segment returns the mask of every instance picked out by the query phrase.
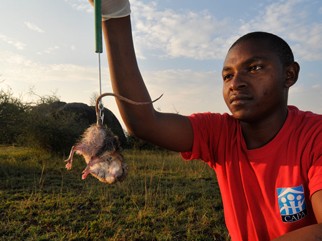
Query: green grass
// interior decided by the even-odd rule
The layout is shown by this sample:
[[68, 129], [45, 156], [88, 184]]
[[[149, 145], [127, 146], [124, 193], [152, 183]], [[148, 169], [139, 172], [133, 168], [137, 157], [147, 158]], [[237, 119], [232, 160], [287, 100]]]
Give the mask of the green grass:
[[68, 171], [64, 168], [63, 157], [59, 158], [34, 149], [11, 147], [0, 147], [0, 240], [226, 240], [227, 232], [224, 223], [221, 199], [215, 176], [212, 170], [205, 164], [199, 161], [188, 162], [182, 161], [178, 153], [166, 152], [142, 151], [125, 151], [124, 153], [129, 169], [129, 175], [123, 182], [112, 185], [108, 185], [101, 183], [91, 176], [85, 180], [81, 180], [81, 171], [86, 166], [81, 157], [76, 157], [72, 171]]

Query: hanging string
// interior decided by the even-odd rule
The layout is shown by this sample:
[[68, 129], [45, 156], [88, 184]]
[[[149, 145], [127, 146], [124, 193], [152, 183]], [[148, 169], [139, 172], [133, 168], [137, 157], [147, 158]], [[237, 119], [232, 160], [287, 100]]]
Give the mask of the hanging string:
[[98, 58], [99, 70], [99, 93], [101, 96], [102, 92], [102, 87], [101, 72], [101, 61], [100, 54], [98, 54]]

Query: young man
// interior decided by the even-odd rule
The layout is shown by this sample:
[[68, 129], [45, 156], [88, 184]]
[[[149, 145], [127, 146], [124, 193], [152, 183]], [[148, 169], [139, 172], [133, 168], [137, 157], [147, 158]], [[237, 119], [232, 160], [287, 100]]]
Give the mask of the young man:
[[[226, 224], [233, 241], [240, 240], [322, 240], [322, 116], [308, 112], [299, 111], [296, 107], [287, 106], [288, 90], [297, 80], [300, 66], [294, 61], [292, 52], [287, 44], [277, 36], [268, 33], [256, 32], [244, 36], [235, 42], [227, 53], [223, 69], [223, 93], [225, 101], [232, 115], [208, 113], [195, 114], [188, 117], [176, 114], [162, 113], [155, 110], [152, 105], [137, 106], [117, 101], [120, 112], [129, 132], [139, 137], [171, 150], [181, 152], [185, 159], [201, 159], [208, 163], [216, 172], [223, 200]], [[114, 92], [136, 101], [150, 101], [151, 99], [141, 76], [137, 63], [131, 34], [130, 7], [128, 0], [102, 0], [103, 26], [112, 84]]]

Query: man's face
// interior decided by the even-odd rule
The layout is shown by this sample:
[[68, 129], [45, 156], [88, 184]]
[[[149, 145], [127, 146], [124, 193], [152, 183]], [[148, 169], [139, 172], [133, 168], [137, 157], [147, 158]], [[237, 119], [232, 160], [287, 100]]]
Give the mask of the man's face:
[[223, 79], [223, 95], [226, 103], [234, 118], [247, 122], [255, 122], [265, 118], [286, 108], [287, 100], [287, 88], [284, 87], [285, 71], [281, 62], [276, 53], [270, 50], [265, 42], [248, 40], [248, 41], [239, 43], [229, 50], [225, 60], [222, 73]]

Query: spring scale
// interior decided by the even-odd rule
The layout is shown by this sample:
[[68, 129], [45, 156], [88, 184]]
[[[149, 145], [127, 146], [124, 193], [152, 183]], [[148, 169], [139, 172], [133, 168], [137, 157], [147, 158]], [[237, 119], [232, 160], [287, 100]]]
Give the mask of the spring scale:
[[[95, 52], [98, 53], [98, 63], [99, 91], [99, 95], [103, 94], [102, 93], [102, 89], [101, 70], [101, 58], [100, 54], [103, 52], [102, 39], [102, 26], [101, 7], [101, 0], [94, 0], [94, 11], [95, 31]], [[97, 122], [101, 122], [102, 125], [103, 123], [104, 117], [104, 113], [103, 111], [104, 107], [102, 101], [100, 101], [99, 106], [99, 114]]]

